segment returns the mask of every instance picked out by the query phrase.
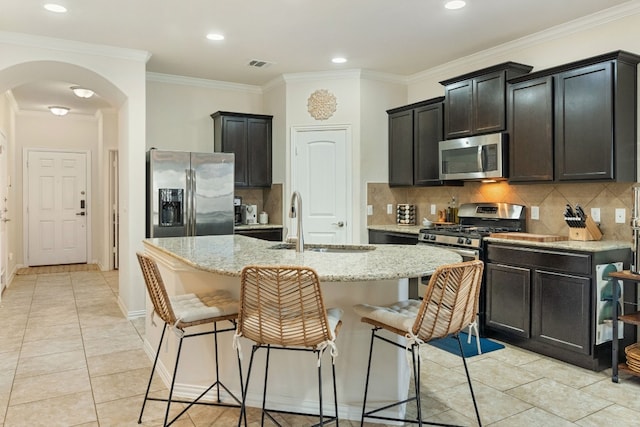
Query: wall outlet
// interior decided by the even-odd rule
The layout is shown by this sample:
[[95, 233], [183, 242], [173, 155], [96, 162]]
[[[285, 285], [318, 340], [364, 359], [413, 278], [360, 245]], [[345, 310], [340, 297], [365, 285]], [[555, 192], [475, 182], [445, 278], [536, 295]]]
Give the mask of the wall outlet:
[[393, 214], [393, 205], [391, 204], [387, 204], [387, 214]]
[[623, 208], [616, 208], [615, 211], [615, 223], [625, 223], [626, 210]]
[[532, 206], [531, 209], [531, 219], [534, 220], [539, 220], [539, 207], [537, 206]]
[[367, 215], [369, 216], [373, 215], [373, 206], [371, 205], [367, 205]]
[[600, 208], [591, 208], [590, 213], [591, 217], [594, 222], [599, 223], [600, 221]]
[[436, 213], [436, 204], [431, 204], [430, 207], [430, 213], [433, 215], [437, 214]]

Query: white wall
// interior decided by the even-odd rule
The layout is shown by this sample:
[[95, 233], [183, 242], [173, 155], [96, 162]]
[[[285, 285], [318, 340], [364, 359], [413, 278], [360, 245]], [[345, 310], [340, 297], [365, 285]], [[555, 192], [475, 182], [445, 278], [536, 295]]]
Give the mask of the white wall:
[[255, 86], [235, 84], [198, 79], [191, 79], [151, 73], [147, 73], [147, 118], [146, 122], [147, 130], [146, 149], [153, 147], [159, 149], [189, 151], [213, 152], [214, 147], [213, 132], [213, 121], [209, 115], [218, 111], [226, 111], [247, 113], [264, 114], [261, 89]]
[[416, 102], [421, 100], [444, 95], [443, 87], [437, 82], [507, 61], [512, 61], [534, 66], [533, 72], [617, 50], [624, 50], [640, 54], [640, 4], [635, 3], [611, 9], [607, 12], [596, 15], [538, 33], [534, 35], [459, 59], [435, 68], [427, 70], [410, 77], [408, 91], [408, 103]]

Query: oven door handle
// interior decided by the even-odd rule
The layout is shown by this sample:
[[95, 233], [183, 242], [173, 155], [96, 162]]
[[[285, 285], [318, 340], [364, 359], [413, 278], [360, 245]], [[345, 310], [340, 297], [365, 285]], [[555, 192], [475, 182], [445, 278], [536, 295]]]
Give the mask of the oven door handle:
[[477, 250], [473, 250], [457, 249], [458, 248], [454, 249], [449, 248], [462, 256], [469, 257], [474, 259], [478, 259], [479, 258], [479, 254]]

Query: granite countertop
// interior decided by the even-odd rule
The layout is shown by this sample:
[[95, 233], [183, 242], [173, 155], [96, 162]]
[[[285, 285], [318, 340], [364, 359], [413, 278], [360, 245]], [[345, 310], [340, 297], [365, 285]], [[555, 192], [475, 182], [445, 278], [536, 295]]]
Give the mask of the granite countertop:
[[389, 232], [394, 232], [408, 234], [413, 234], [418, 235], [420, 229], [425, 227], [421, 225], [398, 225], [394, 224], [392, 225], [369, 225], [367, 229]]
[[551, 242], [540, 242], [520, 240], [491, 237], [486, 237], [484, 240], [488, 242], [499, 243], [504, 243], [522, 246], [543, 248], [548, 249], [558, 249], [574, 251], [591, 252], [600, 252], [619, 249], [632, 249], [632, 242], [611, 240], [587, 241], [568, 240]]
[[282, 229], [283, 227], [282, 225], [274, 224], [242, 224], [238, 225], [235, 225], [234, 228], [236, 230], [257, 230], [278, 229]]
[[[274, 249], [285, 244], [256, 239], [236, 234], [235, 235], [158, 238], [147, 239], [143, 241], [146, 249], [152, 251], [157, 250], [175, 258], [195, 268], [229, 276], [239, 276], [243, 267], [251, 264], [307, 266], [316, 270], [321, 281], [330, 282], [339, 282], [381, 280], [420, 277], [432, 274], [439, 265], [461, 262], [461, 257], [454, 252], [429, 246], [399, 245], [306, 245], [304, 253], [296, 253], [294, 249]], [[357, 252], [312, 252], [310, 247], [363, 249]]]

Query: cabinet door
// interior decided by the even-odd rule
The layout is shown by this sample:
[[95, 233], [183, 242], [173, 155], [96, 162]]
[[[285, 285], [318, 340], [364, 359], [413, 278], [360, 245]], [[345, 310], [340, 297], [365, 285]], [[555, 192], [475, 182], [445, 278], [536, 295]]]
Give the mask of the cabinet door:
[[463, 81], [445, 86], [445, 137], [449, 139], [472, 135], [473, 131], [472, 101], [473, 91], [473, 84], [471, 79]]
[[554, 169], [553, 156], [553, 78], [549, 76], [529, 81], [526, 81], [510, 85], [507, 92], [509, 125], [509, 182], [552, 181]]
[[389, 186], [409, 186], [413, 185], [413, 143], [414, 139], [413, 132], [413, 109], [389, 114]]
[[387, 232], [379, 230], [369, 230], [369, 244], [393, 244], [412, 245], [416, 245], [418, 242], [418, 236], [415, 234], [410, 234]]
[[443, 112], [442, 103], [421, 107], [414, 110], [414, 185], [439, 185], [441, 182], [439, 178], [439, 156], [438, 145], [439, 141], [443, 139]]
[[606, 62], [559, 74], [556, 83], [556, 129], [555, 133], [556, 151], [556, 180], [614, 180], [613, 165], [613, 62]]
[[267, 119], [253, 118], [247, 118], [247, 142], [248, 168], [247, 172], [248, 176], [248, 185], [252, 187], [270, 187], [272, 182], [272, 167], [271, 120]]
[[540, 270], [535, 270], [534, 275], [534, 288], [532, 310], [532, 332], [533, 338], [546, 344], [568, 350], [585, 354], [590, 354], [590, 298], [591, 282], [590, 278], [570, 275]]
[[530, 338], [530, 289], [531, 273], [530, 269], [499, 264], [486, 263], [486, 327], [508, 333], [514, 336], [525, 338]]
[[479, 134], [503, 131], [506, 127], [505, 110], [505, 75], [504, 71], [500, 71], [477, 77], [473, 79], [473, 114], [472, 129], [474, 134]]
[[235, 180], [235, 186], [240, 187], [245, 187], [249, 185], [248, 163], [247, 152], [247, 133], [246, 118], [231, 116], [226, 116], [222, 118], [222, 131], [221, 136], [222, 152], [235, 153], [234, 172]]

